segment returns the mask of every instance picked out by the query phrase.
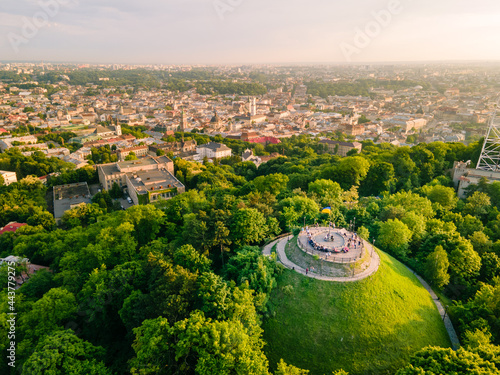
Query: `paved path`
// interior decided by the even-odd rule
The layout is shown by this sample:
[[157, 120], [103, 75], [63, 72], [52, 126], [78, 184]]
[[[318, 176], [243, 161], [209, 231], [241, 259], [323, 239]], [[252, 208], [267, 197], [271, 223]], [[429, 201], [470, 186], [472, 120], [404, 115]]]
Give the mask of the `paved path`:
[[441, 302], [435, 293], [426, 281], [418, 275], [412, 270], [408, 267], [407, 267], [418, 279], [424, 287], [430, 294], [439, 312], [441, 317], [444, 321], [445, 327], [449, 335], [453, 350], [457, 350], [460, 346], [460, 342], [457, 335], [452, 323], [446, 311]]
[[263, 251], [263, 255], [265, 255], [270, 256], [271, 254], [272, 249], [274, 246], [279, 240], [275, 240], [273, 241], [264, 247]]
[[[314, 272], [309, 272], [306, 276], [313, 278], [326, 281], [341, 282], [353, 282], [361, 280], [370, 276], [376, 272], [380, 264], [380, 258], [376, 251], [373, 254], [373, 258], [370, 265], [367, 269], [353, 277], [332, 277], [322, 276]], [[279, 240], [277, 247], [277, 252], [279, 261], [288, 269], [292, 269], [301, 274], [306, 275], [305, 269], [295, 264], [288, 259], [285, 252], [285, 247], [288, 242], [293, 238], [293, 236], [289, 236]], [[367, 247], [367, 251], [371, 251], [371, 247]], [[267, 249], [265, 247], [264, 251]]]

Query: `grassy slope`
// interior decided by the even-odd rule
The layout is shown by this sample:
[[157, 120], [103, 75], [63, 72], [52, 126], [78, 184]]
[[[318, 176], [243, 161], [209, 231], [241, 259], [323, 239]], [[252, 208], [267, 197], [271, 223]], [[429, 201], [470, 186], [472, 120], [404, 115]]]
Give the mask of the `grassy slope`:
[[[342, 368], [352, 374], [390, 374], [403, 365], [414, 352], [427, 345], [450, 347], [449, 339], [438, 312], [429, 294], [412, 274], [399, 261], [381, 252], [381, 265], [377, 273], [371, 277], [355, 283], [336, 283], [314, 280], [288, 270], [281, 276], [269, 302], [270, 317], [263, 322], [264, 336], [268, 344], [264, 347], [272, 367], [282, 358], [288, 363], [311, 371], [311, 375], [330, 374], [334, 370]], [[293, 295], [285, 295], [281, 289], [287, 285], [293, 285]]]

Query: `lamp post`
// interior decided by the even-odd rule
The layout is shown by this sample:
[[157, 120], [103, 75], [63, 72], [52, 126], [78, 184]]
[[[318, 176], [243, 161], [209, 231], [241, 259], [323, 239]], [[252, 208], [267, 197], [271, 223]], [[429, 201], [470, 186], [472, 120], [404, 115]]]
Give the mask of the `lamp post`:
[[443, 322], [446, 318], [447, 314], [447, 310], [449, 306], [447, 305], [445, 306], [444, 307], [445, 312], [443, 316]]

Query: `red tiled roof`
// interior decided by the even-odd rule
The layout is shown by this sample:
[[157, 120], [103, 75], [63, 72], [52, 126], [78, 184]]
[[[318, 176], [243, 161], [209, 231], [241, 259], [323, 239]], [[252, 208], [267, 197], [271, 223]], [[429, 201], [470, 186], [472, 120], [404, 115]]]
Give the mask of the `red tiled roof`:
[[248, 140], [248, 142], [252, 143], [256, 143], [267, 144], [267, 143], [274, 144], [278, 144], [282, 142], [277, 138], [273, 137], [260, 137], [258, 138], [253, 138]]
[[20, 227], [28, 225], [25, 223], [17, 223], [13, 222], [15, 223], [10, 223], [8, 224], [4, 227], [0, 229], [0, 235], [1, 235], [7, 232], [16, 232]]

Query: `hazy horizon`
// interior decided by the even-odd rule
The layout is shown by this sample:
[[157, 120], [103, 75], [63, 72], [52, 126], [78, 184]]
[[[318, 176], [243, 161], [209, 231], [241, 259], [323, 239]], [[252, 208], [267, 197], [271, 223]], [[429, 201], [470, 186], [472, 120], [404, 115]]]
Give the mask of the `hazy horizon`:
[[167, 2], [145, 0], [140, 3], [127, 0], [17, 0], [5, 4], [0, 14], [0, 60], [9, 61], [114, 64], [200, 64], [204, 65], [275, 64], [432, 63], [461, 63], [470, 62], [493, 63], [500, 61], [500, 3], [488, 0], [475, 4], [461, 0], [423, 1], [402, 0], [374, 1], [361, 0], [354, 3], [333, 3], [321, 0], [306, 3], [298, 0], [266, 2], [259, 0], [171, 0]]

